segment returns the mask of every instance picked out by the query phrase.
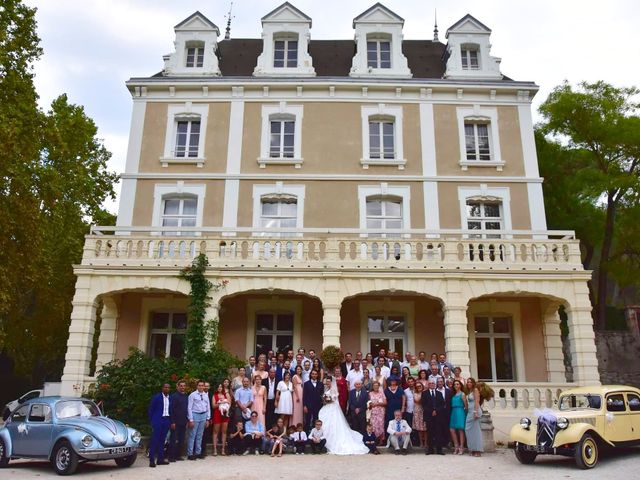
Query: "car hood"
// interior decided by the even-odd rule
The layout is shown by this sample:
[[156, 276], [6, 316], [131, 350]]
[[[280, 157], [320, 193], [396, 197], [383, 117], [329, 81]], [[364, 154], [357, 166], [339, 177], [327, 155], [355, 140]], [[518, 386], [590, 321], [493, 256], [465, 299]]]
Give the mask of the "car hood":
[[120, 446], [126, 444], [128, 439], [128, 429], [123, 423], [106, 417], [73, 417], [69, 418], [58, 420], [58, 425], [67, 426], [83, 429], [93, 436], [104, 446]]

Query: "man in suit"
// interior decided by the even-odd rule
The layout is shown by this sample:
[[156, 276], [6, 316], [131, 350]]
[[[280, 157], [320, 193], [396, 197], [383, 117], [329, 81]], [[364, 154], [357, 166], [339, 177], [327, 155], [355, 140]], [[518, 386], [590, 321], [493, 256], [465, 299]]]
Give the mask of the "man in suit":
[[441, 393], [436, 390], [436, 384], [433, 380], [429, 380], [427, 390], [423, 392], [422, 397], [423, 415], [427, 427], [428, 437], [428, 446], [424, 453], [428, 455], [434, 452], [444, 456], [443, 447], [443, 442], [442, 431], [446, 421], [446, 413], [445, 400]]
[[309, 381], [305, 382], [303, 386], [303, 405], [305, 430], [308, 432], [315, 426], [315, 422], [318, 418], [319, 412], [322, 406], [322, 398], [324, 391], [324, 387], [318, 376], [319, 374], [317, 370], [312, 370]]
[[249, 357], [249, 364], [245, 366], [245, 376], [249, 379], [252, 384], [253, 380], [253, 375], [257, 367], [256, 362], [256, 357], [252, 355], [252, 356]]
[[181, 456], [185, 441], [185, 437], [188, 420], [188, 415], [187, 411], [188, 405], [188, 394], [185, 393], [186, 387], [186, 383], [183, 379], [177, 382], [175, 393], [171, 395], [170, 402], [170, 409], [171, 423], [169, 461], [174, 462], [178, 460], [184, 460]]
[[265, 387], [267, 395], [266, 408], [266, 413], [265, 417], [266, 425], [274, 425], [276, 421], [275, 407], [276, 389], [277, 385], [276, 376], [276, 369], [271, 368], [268, 373], [268, 377], [262, 381], [262, 385]]
[[167, 465], [170, 463], [164, 459], [164, 448], [165, 440], [171, 424], [171, 416], [170, 385], [166, 382], [162, 387], [162, 391], [152, 397], [148, 409], [148, 414], [152, 429], [151, 441], [149, 455], [149, 467], [153, 468], [157, 465]]
[[291, 372], [290, 362], [289, 360], [285, 360], [283, 365], [276, 368], [276, 372], [275, 377], [276, 381], [276, 385], [281, 381], [282, 381], [285, 371], [287, 371]]
[[448, 445], [450, 437], [449, 432], [449, 427], [451, 412], [451, 402], [453, 393], [451, 389], [446, 387], [444, 378], [440, 377], [437, 382], [436, 389], [442, 396], [444, 400], [443, 417], [439, 423], [440, 433], [442, 444], [444, 446]]
[[340, 364], [340, 368], [342, 373], [342, 377], [346, 378], [348, 374], [352, 367], [352, 354], [349, 352], [345, 354], [345, 361]]
[[369, 399], [369, 395], [367, 391], [362, 388], [362, 380], [356, 380], [354, 389], [349, 392], [348, 407], [348, 411], [351, 428], [356, 431], [364, 435], [366, 427], [366, 415], [367, 403]]

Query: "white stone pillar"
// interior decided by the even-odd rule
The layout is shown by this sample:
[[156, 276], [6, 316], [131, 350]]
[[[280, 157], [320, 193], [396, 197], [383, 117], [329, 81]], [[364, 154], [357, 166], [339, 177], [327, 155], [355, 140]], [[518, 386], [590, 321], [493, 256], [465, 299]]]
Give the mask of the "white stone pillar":
[[562, 383], [566, 381], [565, 369], [560, 326], [560, 317], [558, 311], [559, 304], [550, 301], [545, 308], [543, 304], [543, 314], [542, 323], [545, 348], [545, 354], [547, 366], [548, 381], [554, 383]]
[[90, 277], [79, 276], [76, 285], [76, 290], [72, 304], [73, 306], [65, 359], [65, 365], [62, 377], [61, 396], [82, 396], [85, 378], [89, 375], [97, 308], [96, 296], [90, 293]]
[[116, 351], [118, 316], [118, 307], [114, 297], [104, 297], [102, 301], [103, 305], [101, 315], [100, 333], [97, 352], [96, 369], [96, 374], [103, 366], [115, 359]]
[[591, 314], [592, 308], [589, 301], [588, 294], [585, 292], [578, 301], [576, 305], [572, 305], [567, 311], [568, 319], [569, 338], [574, 381], [581, 385], [600, 385], [600, 380], [596, 351], [595, 336], [593, 328], [593, 320]]
[[335, 305], [323, 304], [323, 342], [322, 349], [330, 345], [340, 347], [340, 337], [341, 333], [340, 328], [340, 305]]
[[446, 305], [444, 309], [445, 349], [448, 361], [453, 365], [461, 368], [463, 377], [468, 377], [470, 374], [470, 363], [468, 325], [468, 321], [466, 313], [467, 309], [467, 305]]

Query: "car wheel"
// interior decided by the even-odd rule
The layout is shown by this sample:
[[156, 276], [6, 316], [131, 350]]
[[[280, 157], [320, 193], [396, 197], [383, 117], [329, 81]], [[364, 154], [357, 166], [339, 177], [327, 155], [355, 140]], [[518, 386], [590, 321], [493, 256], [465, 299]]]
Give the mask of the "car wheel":
[[597, 463], [599, 454], [597, 440], [589, 434], [587, 432], [576, 445], [575, 450], [575, 461], [577, 466], [582, 469], [589, 469], [595, 467]]
[[115, 461], [118, 467], [123, 468], [127, 468], [131, 466], [135, 463], [137, 457], [137, 453], [132, 454], [126, 457], [116, 458]]
[[53, 467], [57, 474], [62, 475], [70, 475], [74, 473], [77, 468], [79, 457], [73, 449], [68, 441], [64, 440], [57, 444], [53, 451], [52, 460]]
[[522, 464], [526, 464], [526, 465], [534, 463], [537, 456], [536, 452], [527, 451], [517, 446], [515, 450], [515, 455], [518, 461]]
[[7, 455], [7, 452], [4, 440], [0, 438], [0, 468], [5, 468], [8, 466], [10, 459]]

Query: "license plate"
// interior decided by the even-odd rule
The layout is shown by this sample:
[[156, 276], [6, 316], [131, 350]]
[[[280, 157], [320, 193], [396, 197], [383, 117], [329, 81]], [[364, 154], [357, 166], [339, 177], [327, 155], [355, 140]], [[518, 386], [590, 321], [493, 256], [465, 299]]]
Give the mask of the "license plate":
[[109, 454], [115, 454], [128, 453], [132, 451], [132, 447], [118, 447], [114, 448], [110, 448], [109, 450]]
[[547, 447], [535, 445], [526, 445], [525, 448], [528, 452], [529, 451], [540, 453], [545, 453]]

